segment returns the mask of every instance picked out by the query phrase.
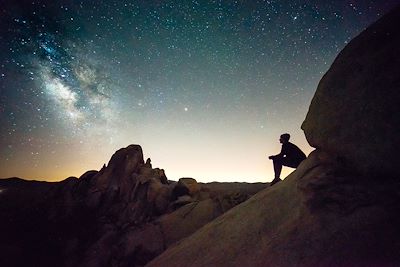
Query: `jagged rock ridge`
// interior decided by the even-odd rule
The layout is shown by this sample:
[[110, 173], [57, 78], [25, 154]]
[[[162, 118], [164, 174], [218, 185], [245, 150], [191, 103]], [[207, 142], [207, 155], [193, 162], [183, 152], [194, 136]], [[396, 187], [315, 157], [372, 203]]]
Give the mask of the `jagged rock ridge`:
[[176, 242], [189, 235], [210, 221], [265, 187], [265, 184], [241, 184], [237, 190], [228, 184], [200, 184], [192, 178], [182, 178], [178, 182], [168, 181], [164, 170], [152, 167], [150, 158], [144, 162], [142, 148], [138, 145], [131, 145], [117, 151], [100, 171], [88, 171], [79, 178], [71, 177], [61, 182], [55, 183], [28, 181], [15, 178], [0, 180], [0, 250], [8, 257], [0, 257], [0, 266], [24, 266], [28, 263], [33, 266], [142, 266]]

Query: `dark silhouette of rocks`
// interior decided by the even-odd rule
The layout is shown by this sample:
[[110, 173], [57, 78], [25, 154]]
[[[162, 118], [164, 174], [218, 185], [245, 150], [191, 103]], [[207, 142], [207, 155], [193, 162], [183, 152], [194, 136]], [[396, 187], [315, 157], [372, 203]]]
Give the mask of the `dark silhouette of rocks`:
[[322, 149], [340, 157], [352, 168], [367, 175], [375, 174], [389, 176], [398, 176], [400, 172], [400, 158], [398, 154], [400, 150], [400, 142], [397, 141], [400, 130], [400, 77], [399, 73], [400, 55], [399, 51], [400, 43], [399, 25], [400, 19], [398, 8], [385, 16], [355, 38], [341, 51], [329, 70], [321, 80], [310, 106], [308, 114], [302, 126], [307, 139], [311, 146]]
[[108, 164], [99, 171], [88, 171], [79, 178], [72, 177], [57, 183], [30, 181], [14, 178], [0, 180], [0, 266], [174, 266], [220, 266], [333, 267], [400, 266], [400, 189], [397, 151], [400, 145], [396, 135], [399, 131], [399, 69], [400, 7], [378, 21], [353, 40], [339, 55], [320, 83], [302, 127], [310, 144], [316, 148], [287, 178], [272, 187], [262, 184], [220, 183], [201, 184], [190, 178], [184, 178], [177, 182], [169, 181], [162, 169], [153, 169], [150, 160], [144, 162], [141, 146], [131, 145], [116, 152]]
[[310, 144], [316, 148], [299, 166], [296, 170], [281, 182], [258, 193], [246, 201], [236, 206], [181, 241], [176, 243], [146, 265], [147, 267], [166, 266], [262, 266], [287, 267], [291, 266], [310, 267], [377, 266], [381, 267], [400, 266], [400, 184], [398, 180], [400, 143], [397, 137], [400, 125], [400, 67], [400, 6], [371, 26], [349, 43], [339, 55], [320, 83], [302, 127]]
[[267, 184], [235, 184], [232, 188], [229, 183], [200, 184], [193, 178], [182, 178], [178, 182], [168, 181], [164, 170], [152, 167], [150, 158], [144, 162], [142, 148], [138, 145], [131, 145], [117, 151], [100, 171], [88, 171], [79, 178], [71, 177], [57, 183], [30, 181], [14, 178], [0, 180], [0, 250], [5, 256], [0, 257], [0, 266], [98, 266], [142, 266], [176, 242], [187, 236], [234, 206], [246, 200], [252, 195], [264, 188]]

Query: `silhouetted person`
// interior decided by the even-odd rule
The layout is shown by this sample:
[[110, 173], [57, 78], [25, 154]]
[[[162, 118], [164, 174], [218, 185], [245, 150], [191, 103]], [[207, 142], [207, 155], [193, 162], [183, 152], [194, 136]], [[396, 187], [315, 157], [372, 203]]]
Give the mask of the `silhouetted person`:
[[282, 166], [285, 166], [293, 168], [297, 168], [300, 163], [307, 157], [297, 146], [290, 142], [289, 143], [290, 135], [286, 133], [281, 135], [279, 140], [282, 144], [282, 148], [280, 154], [274, 155], [268, 158], [273, 160], [275, 176], [274, 180], [270, 184], [271, 186], [280, 181], [281, 181], [280, 177]]

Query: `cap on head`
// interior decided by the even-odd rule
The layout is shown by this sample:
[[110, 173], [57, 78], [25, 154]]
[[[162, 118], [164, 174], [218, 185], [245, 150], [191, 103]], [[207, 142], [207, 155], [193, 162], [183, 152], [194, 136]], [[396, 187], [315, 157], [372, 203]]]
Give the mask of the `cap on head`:
[[283, 133], [280, 137], [285, 141], [289, 141], [290, 137], [290, 134], [286, 133], [284, 135]]

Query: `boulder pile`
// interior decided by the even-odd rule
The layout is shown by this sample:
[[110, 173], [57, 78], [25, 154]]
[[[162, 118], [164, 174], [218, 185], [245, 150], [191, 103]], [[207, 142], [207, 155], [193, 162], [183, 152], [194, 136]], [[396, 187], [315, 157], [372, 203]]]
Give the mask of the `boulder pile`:
[[191, 234], [226, 211], [246, 200], [252, 195], [266, 187], [266, 184], [239, 184], [221, 183], [201, 184], [192, 178], [182, 178], [176, 182], [168, 180], [163, 169], [153, 168], [149, 158], [144, 162], [142, 148], [138, 145], [131, 145], [117, 151], [100, 171], [88, 171], [79, 178], [72, 177], [57, 183], [26, 181], [15, 178], [0, 180], [0, 217], [8, 219], [0, 221], [0, 250], [7, 252], [8, 257], [0, 257], [0, 266], [22, 266], [27, 262], [41, 266], [142, 266], [176, 242]]

